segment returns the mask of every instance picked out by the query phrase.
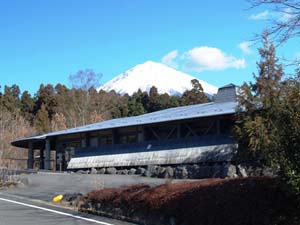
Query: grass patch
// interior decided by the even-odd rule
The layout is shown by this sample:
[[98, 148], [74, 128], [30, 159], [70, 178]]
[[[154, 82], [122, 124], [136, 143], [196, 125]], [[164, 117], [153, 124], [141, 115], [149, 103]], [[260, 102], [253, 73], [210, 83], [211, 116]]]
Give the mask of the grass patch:
[[20, 183], [19, 182], [13, 181], [0, 181], [0, 188], [7, 187], [11, 187], [16, 186]]

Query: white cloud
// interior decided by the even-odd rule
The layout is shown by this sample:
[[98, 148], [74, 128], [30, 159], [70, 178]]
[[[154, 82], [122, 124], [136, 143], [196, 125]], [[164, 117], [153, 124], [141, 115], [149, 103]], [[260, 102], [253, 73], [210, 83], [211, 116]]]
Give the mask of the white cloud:
[[177, 57], [178, 55], [178, 51], [176, 50], [174, 50], [170, 52], [162, 58], [161, 62], [162, 60], [162, 64], [163, 63], [171, 67], [176, 68], [178, 67], [177, 63], [174, 61]]
[[264, 11], [260, 13], [256, 14], [254, 14], [250, 15], [249, 19], [254, 20], [264, 20], [268, 19], [271, 15], [269, 11], [267, 10]]
[[245, 42], [241, 42], [238, 46], [242, 51], [244, 54], [252, 54], [253, 52], [251, 48], [250, 47], [252, 44], [252, 42], [248, 41], [243, 41]]
[[246, 64], [244, 59], [238, 59], [223, 52], [219, 49], [205, 46], [200, 46], [202, 47], [196, 47], [190, 50], [184, 54], [183, 59], [185, 61], [185, 65], [186, 69], [201, 72], [199, 71], [210, 70], [224, 70], [228, 68], [234, 68], [238, 69], [245, 68]]
[[293, 12], [291, 8], [286, 8], [278, 15], [280, 23], [281, 22], [288, 22], [293, 16]]
[[279, 22], [283, 22], [284, 23], [289, 21], [294, 17], [294, 13], [292, 9], [290, 8], [286, 8], [282, 9], [277, 9], [276, 12], [270, 12], [267, 10], [266, 10], [262, 12], [257, 14], [253, 14], [249, 16], [249, 19], [254, 20], [264, 20], [271, 19]]

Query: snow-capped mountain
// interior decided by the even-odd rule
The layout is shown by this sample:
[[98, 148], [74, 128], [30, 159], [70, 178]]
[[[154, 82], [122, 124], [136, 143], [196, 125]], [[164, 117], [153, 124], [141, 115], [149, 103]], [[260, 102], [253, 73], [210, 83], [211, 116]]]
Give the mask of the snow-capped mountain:
[[[123, 94], [127, 93], [131, 95], [139, 89], [149, 92], [150, 88], [153, 86], [155, 86], [160, 94], [164, 93], [168, 93], [170, 95], [180, 95], [186, 90], [192, 88], [191, 81], [193, 79], [197, 79], [197, 78], [169, 67], [161, 63], [150, 61], [138, 65], [126, 71], [109, 81], [99, 88], [107, 91], [115, 90], [118, 94]], [[217, 93], [218, 88], [203, 81], [198, 79], [203, 88], [205, 93], [211, 96]]]

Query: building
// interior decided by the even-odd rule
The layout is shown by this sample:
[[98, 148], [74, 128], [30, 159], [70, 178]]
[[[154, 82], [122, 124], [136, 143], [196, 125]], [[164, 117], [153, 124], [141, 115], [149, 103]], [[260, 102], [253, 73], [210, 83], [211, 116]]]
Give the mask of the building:
[[[33, 168], [34, 156], [34, 150], [39, 151], [40, 169], [46, 169], [63, 170], [70, 169], [74, 170], [90, 168], [117, 167], [134, 167], [150, 165], [169, 165], [203, 163], [219, 163], [230, 162], [236, 151], [237, 145], [231, 134], [231, 132], [234, 122], [234, 116], [237, 104], [236, 97], [237, 86], [231, 84], [224, 87], [220, 88], [213, 102], [194, 105], [171, 108], [138, 116], [115, 119], [78, 127], [25, 138], [12, 142], [13, 147], [28, 148], [28, 169]], [[55, 163], [51, 166], [50, 160], [51, 155], [55, 155]]]

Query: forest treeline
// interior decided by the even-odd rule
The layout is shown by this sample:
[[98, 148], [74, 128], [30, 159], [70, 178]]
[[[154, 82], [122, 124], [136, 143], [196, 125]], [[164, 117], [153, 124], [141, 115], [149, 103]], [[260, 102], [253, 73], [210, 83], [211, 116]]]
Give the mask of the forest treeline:
[[209, 98], [204, 93], [200, 83], [196, 80], [191, 80], [193, 88], [184, 92], [182, 96], [171, 96], [167, 94], [159, 94], [157, 88], [153, 86], [148, 93], [139, 90], [130, 96], [128, 94], [122, 95], [118, 94], [114, 91], [107, 92], [102, 90], [98, 91], [93, 87], [88, 88], [88, 91], [83, 88], [70, 88], [61, 84], [54, 85], [50, 84], [45, 85], [41, 84], [38, 91], [32, 97], [28, 91], [20, 92], [19, 86], [15, 84], [11, 86], [4, 86], [4, 91], [0, 93], [0, 104], [1, 110], [10, 114], [14, 117], [18, 116], [22, 116], [30, 125], [34, 127], [38, 134], [63, 129], [80, 126], [109, 119], [139, 115], [164, 109], [174, 107], [194, 104], [208, 102]]
[[[0, 91], [0, 157], [5, 165], [12, 164], [12, 160], [22, 158], [25, 160], [26, 156], [25, 151], [17, 150], [10, 145], [11, 141], [27, 136], [45, 133], [89, 124], [115, 118], [134, 116], [156, 111], [172, 107], [208, 102], [210, 100], [204, 93], [200, 83], [196, 79], [191, 81], [192, 85], [192, 89], [184, 92], [182, 96], [171, 96], [167, 94], [159, 94], [156, 87], [152, 87], [149, 92], [150, 93], [139, 90], [131, 95], [126, 94], [122, 95], [118, 94], [114, 91], [107, 92], [102, 90], [97, 91], [93, 85], [84, 83], [73, 85], [72, 89], [62, 84], [56, 84], [55, 86], [51, 84], [41, 84], [38, 90], [33, 96], [27, 91], [21, 92], [17, 84], [3, 87], [3, 92]], [[81, 77], [81, 82], [85, 77], [95, 73], [83, 73], [79, 70], [75, 77]]]

